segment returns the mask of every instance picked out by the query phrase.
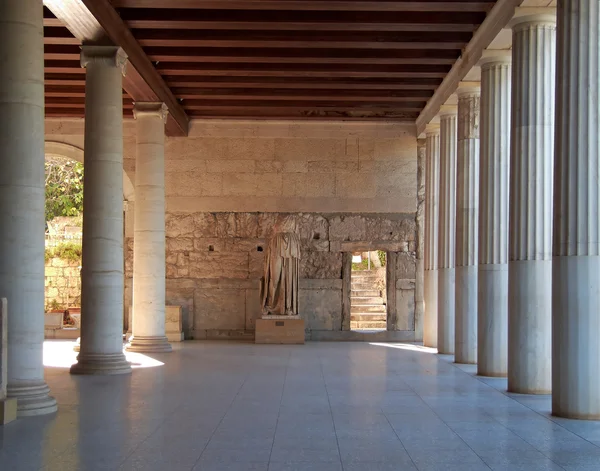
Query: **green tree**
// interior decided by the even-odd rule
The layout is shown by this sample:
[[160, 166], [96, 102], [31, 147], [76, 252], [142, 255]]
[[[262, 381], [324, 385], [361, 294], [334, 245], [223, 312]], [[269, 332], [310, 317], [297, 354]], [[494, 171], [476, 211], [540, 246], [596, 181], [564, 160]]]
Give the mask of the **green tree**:
[[45, 216], [47, 222], [58, 216], [80, 216], [83, 210], [83, 165], [78, 162], [58, 157], [47, 157], [45, 164]]

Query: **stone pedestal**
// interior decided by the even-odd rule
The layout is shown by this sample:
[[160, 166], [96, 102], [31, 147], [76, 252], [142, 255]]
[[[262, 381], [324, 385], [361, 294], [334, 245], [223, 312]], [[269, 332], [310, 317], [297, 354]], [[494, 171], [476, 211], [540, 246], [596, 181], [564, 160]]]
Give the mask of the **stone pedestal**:
[[56, 401], [49, 394], [49, 389], [44, 379], [43, 354], [44, 326], [44, 81], [43, 0], [1, 0], [0, 5], [0, 198], [0, 295], [9, 300], [11, 313], [8, 323], [8, 348], [7, 395], [11, 398], [18, 398], [18, 416], [31, 416], [51, 413], [57, 410]]
[[425, 347], [437, 348], [438, 298], [438, 244], [439, 222], [439, 176], [440, 140], [439, 125], [428, 125], [426, 131], [425, 192], [424, 266], [425, 270], [424, 279], [424, 298], [425, 302], [424, 321], [424, 330], [423, 341]]
[[598, 0], [564, 0], [558, 3], [557, 22], [557, 81], [559, 85], [556, 96], [557, 116], [556, 130], [554, 206], [552, 305], [552, 365], [552, 413], [561, 417], [600, 420], [600, 201], [600, 152], [599, 141], [600, 101], [597, 93], [600, 88], [600, 6]]
[[133, 336], [126, 350], [138, 352], [170, 352], [172, 348], [165, 334], [165, 246], [164, 127], [167, 115], [167, 107], [162, 103], [147, 103], [141, 102], [135, 104], [134, 111], [137, 127], [137, 154], [136, 159], [133, 272], [133, 309], [132, 328]]
[[487, 51], [481, 61], [480, 185], [479, 204], [478, 317], [478, 345], [477, 372], [483, 376], [504, 377], [507, 373], [508, 337], [508, 216], [509, 194], [510, 123], [511, 66], [509, 51]]
[[123, 305], [124, 289], [123, 258], [123, 137], [122, 76], [127, 58], [120, 48], [109, 46], [82, 46], [81, 64], [86, 68], [85, 107], [85, 151], [83, 238], [81, 305], [81, 345], [77, 363], [70, 368], [72, 374], [98, 374], [107, 375], [131, 373], [131, 365], [126, 361], [123, 351]]
[[456, 363], [474, 364], [477, 360], [477, 286], [479, 174], [479, 124], [480, 92], [479, 87], [475, 84], [466, 86], [460, 85], [458, 91], [457, 151], [456, 212], [456, 253], [455, 284], [456, 288], [455, 309], [455, 359]]
[[456, 147], [457, 125], [457, 112], [456, 107], [444, 107], [440, 113], [440, 182], [439, 205], [438, 268], [438, 352], [442, 354], [453, 354], [455, 345], [455, 262], [456, 196]]
[[266, 316], [256, 320], [255, 335], [255, 344], [305, 344], [305, 338], [304, 320], [297, 316]]
[[512, 48], [512, 100], [509, 225], [508, 358], [508, 388], [510, 392], [529, 394], [548, 394], [551, 390], [551, 383], [552, 241], [552, 194], [553, 180], [555, 64], [556, 37], [555, 14], [551, 9], [546, 13], [517, 8], [516, 16], [512, 21], [513, 37]]

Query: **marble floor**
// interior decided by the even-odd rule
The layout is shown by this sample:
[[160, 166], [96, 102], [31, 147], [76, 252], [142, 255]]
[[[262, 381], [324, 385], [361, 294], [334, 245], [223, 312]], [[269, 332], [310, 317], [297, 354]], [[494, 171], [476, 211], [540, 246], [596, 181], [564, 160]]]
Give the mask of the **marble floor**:
[[219, 342], [186, 342], [170, 354], [130, 355], [136, 367], [131, 377], [70, 377], [67, 367], [74, 359], [70, 342], [45, 342], [46, 379], [59, 403], [59, 412], [53, 416], [19, 420], [0, 429], [0, 471], [56, 470], [267, 471], [363, 471], [418, 470], [422, 471], [541, 470], [600, 471], [600, 422], [574, 421], [550, 417], [550, 396], [537, 397], [505, 394], [506, 380], [474, 377], [474, 366], [460, 367], [452, 363], [452, 358], [433, 354], [431, 350], [407, 344], [351, 343], [309, 343], [303, 346], [257, 346], [252, 344]]

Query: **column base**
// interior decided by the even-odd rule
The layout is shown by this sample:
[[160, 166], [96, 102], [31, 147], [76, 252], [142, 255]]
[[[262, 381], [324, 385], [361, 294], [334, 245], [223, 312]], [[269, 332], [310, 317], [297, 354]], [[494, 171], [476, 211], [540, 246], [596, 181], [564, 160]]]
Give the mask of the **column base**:
[[121, 352], [112, 354], [105, 354], [83, 353], [80, 352], [77, 358], [78, 362], [72, 365], [70, 371], [71, 374], [91, 375], [109, 375], [128, 374], [132, 373], [131, 364], [125, 359], [125, 355]]
[[159, 337], [159, 336], [154, 337], [138, 336], [133, 336], [130, 341], [130, 342], [125, 348], [127, 351], [144, 353], [162, 353], [171, 352], [172, 348], [166, 336]]
[[23, 417], [36, 416], [50, 414], [57, 411], [57, 403], [55, 399], [49, 395], [50, 390], [45, 382], [37, 383], [22, 383], [17, 382], [7, 385], [7, 397], [17, 399], [17, 417]]

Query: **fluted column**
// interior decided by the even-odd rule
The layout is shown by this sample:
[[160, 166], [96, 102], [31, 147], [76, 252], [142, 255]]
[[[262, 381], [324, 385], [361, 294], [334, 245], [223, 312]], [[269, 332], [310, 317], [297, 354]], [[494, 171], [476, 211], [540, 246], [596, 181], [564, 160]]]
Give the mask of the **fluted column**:
[[600, 87], [600, 3], [596, 0], [563, 0], [558, 2], [557, 23], [557, 80], [559, 85], [556, 96], [556, 143], [554, 167], [553, 293], [552, 410], [555, 415], [583, 419], [600, 419], [600, 184], [600, 143], [599, 139], [600, 105], [598, 94]]
[[126, 63], [126, 56], [120, 48], [111, 46], [82, 46], [81, 65], [86, 68], [84, 160], [84, 202], [83, 227], [81, 345], [77, 363], [71, 367], [71, 374], [122, 374], [132, 372], [123, 352], [123, 296], [124, 292], [123, 255], [123, 139], [122, 76]]
[[556, 31], [554, 13], [541, 13], [529, 14], [527, 9], [520, 9], [512, 23], [513, 34], [512, 71], [512, 99], [509, 228], [509, 316], [508, 391], [532, 394], [549, 393], [551, 389], [551, 305], [552, 271], [551, 249], [552, 231], [552, 203], [554, 136], [554, 96]]
[[502, 377], [507, 375], [508, 336], [508, 217], [509, 193], [511, 61], [509, 52], [504, 53], [489, 51], [490, 55], [481, 60], [480, 183], [479, 206], [479, 250], [478, 283], [478, 375]]
[[456, 192], [456, 154], [457, 114], [456, 107], [444, 107], [440, 113], [440, 178], [439, 211], [438, 260], [438, 352], [442, 354], [453, 354], [455, 345], [455, 268]]
[[455, 283], [456, 287], [455, 302], [455, 362], [471, 364], [477, 362], [477, 269], [478, 247], [479, 163], [479, 123], [480, 91], [478, 86], [466, 86], [458, 88], [457, 153], [456, 210], [456, 254]]
[[437, 333], [438, 275], [438, 244], [439, 222], [439, 192], [440, 138], [439, 125], [429, 124], [426, 129], [425, 186], [425, 251], [424, 256], [425, 268], [424, 283], [425, 293], [424, 346], [433, 348], [437, 347]]
[[10, 311], [8, 318], [8, 396], [18, 399], [18, 416], [42, 415], [56, 411], [56, 401], [49, 394], [49, 389], [44, 380], [43, 354], [44, 328], [44, 108], [43, 9], [42, 0], [1, 0], [0, 5], [0, 223], [0, 298], [7, 298]]
[[165, 334], [165, 241], [164, 128], [167, 115], [167, 107], [162, 103], [142, 103], [135, 103], [134, 111], [137, 127], [137, 148], [135, 182], [134, 245], [133, 264], [133, 297], [132, 330], [133, 336], [127, 350], [139, 352], [171, 352], [171, 347]]

